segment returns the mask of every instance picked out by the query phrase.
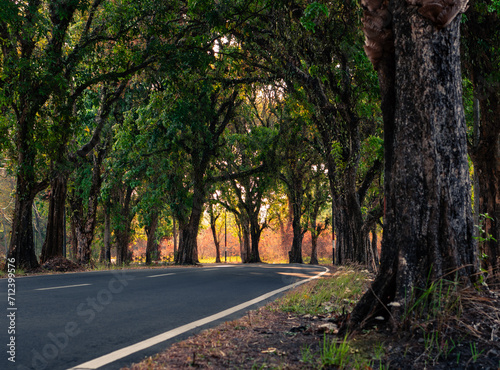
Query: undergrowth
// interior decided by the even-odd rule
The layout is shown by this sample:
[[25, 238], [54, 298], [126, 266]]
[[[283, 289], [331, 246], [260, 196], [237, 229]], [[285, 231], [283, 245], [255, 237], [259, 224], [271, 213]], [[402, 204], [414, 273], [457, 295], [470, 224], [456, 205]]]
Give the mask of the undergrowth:
[[[401, 319], [401, 327], [405, 333], [418, 341], [420, 349], [413, 350], [420, 353], [414, 362], [426, 366], [433, 366], [446, 364], [458, 366], [465, 360], [469, 367], [485, 355], [486, 348], [496, 342], [493, 337], [499, 326], [500, 308], [496, 306], [492, 297], [488, 297], [490, 292], [481, 292], [472, 287], [463, 287], [458, 282], [442, 278], [429, 283], [427, 289], [415, 289], [410, 295]], [[491, 332], [491, 341], [485, 340], [485, 335], [487, 331]], [[485, 323], [491, 323], [490, 328], [486, 327]], [[482, 342], [482, 350], [477, 346]]]
[[371, 278], [370, 274], [367, 270], [363, 270], [353, 267], [339, 267], [336, 272], [322, 279], [319, 279], [298, 288], [278, 300], [278, 305], [281, 311], [299, 314], [307, 314], [314, 315], [348, 311], [359, 299], [366, 289]]
[[[313, 281], [290, 292], [277, 301], [278, 309], [292, 314], [331, 317], [349, 312], [366, 290], [372, 280], [372, 276], [368, 271], [357, 266], [344, 266], [336, 268], [335, 273], [326, 275], [326, 277]], [[321, 369], [326, 368], [355, 369], [372, 369], [376, 361], [379, 368], [384, 351], [380, 342], [375, 345], [371, 343], [360, 350], [364, 343], [351, 340], [346, 337], [340, 338], [325, 333], [319, 345], [319, 350], [315, 351], [309, 347], [302, 348], [302, 362], [310, 367]]]

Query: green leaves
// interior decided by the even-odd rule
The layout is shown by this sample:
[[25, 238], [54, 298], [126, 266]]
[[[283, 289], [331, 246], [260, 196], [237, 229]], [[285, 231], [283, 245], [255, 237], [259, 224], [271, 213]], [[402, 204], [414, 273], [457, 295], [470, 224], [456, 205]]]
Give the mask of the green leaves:
[[490, 13], [494, 13], [496, 12], [499, 16], [500, 14], [500, 0], [491, 0], [491, 2], [492, 3], [488, 4], [488, 10]]
[[318, 19], [323, 16], [328, 17], [329, 13], [328, 9], [325, 5], [318, 2], [315, 2], [308, 5], [305, 10], [303, 15], [300, 20], [301, 23], [304, 28], [309, 31], [315, 32], [315, 28], [317, 24]]

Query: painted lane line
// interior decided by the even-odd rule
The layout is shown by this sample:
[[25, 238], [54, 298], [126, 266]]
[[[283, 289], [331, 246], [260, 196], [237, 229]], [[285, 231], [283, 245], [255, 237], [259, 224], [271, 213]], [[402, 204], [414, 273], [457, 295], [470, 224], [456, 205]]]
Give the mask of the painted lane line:
[[175, 275], [175, 273], [167, 273], [165, 274], [160, 274], [156, 275], [146, 276], [148, 278], [152, 278], [166, 276]]
[[57, 289], [70, 288], [84, 286], [88, 286], [93, 284], [77, 284], [77, 285], [59, 286], [55, 287], [51, 287], [35, 289], [36, 290], [42, 291], [45, 290], [50, 290]]
[[235, 265], [218, 265], [214, 267], [216, 268], [220, 268], [233, 267], [238, 267]]
[[329, 272], [328, 268], [324, 267], [324, 271], [312, 277], [270, 292], [256, 298], [233, 307], [212, 315], [157, 335], [148, 339], [112, 352], [108, 354], [68, 369], [69, 370], [93, 370], [121, 359], [130, 355], [170, 339], [201, 326], [223, 318], [241, 310], [265, 300], [275, 295], [296, 287], [312, 280], [316, 279]]

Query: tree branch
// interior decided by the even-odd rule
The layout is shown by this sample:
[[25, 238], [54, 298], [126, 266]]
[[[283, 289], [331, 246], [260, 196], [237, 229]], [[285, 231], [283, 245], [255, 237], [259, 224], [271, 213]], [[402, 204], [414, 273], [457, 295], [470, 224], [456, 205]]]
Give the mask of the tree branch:
[[75, 156], [84, 157], [91, 151], [95, 148], [100, 141], [101, 132], [104, 127], [106, 120], [109, 115], [111, 111], [111, 106], [113, 105], [123, 92], [128, 83], [128, 80], [123, 80], [113, 94], [108, 94], [103, 91], [100, 107], [96, 118], [97, 126], [90, 141], [76, 151], [76, 153], [71, 156], [72, 161], [77, 158]]
[[363, 183], [359, 189], [357, 193], [358, 193], [359, 203], [362, 204], [370, 186], [373, 181], [375, 177], [380, 171], [382, 168], [382, 162], [377, 159], [373, 164], [366, 174]]

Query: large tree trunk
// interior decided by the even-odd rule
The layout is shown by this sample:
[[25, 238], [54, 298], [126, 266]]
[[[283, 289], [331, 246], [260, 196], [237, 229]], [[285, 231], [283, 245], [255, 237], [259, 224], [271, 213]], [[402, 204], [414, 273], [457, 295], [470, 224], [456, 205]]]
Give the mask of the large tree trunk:
[[304, 232], [301, 222], [303, 211], [303, 180], [298, 176], [293, 176], [289, 189], [290, 202], [293, 214], [292, 217], [292, 223], [293, 237], [291, 249], [289, 253], [289, 263], [303, 263], [302, 252], [302, 244]]
[[130, 263], [129, 252], [128, 244], [129, 246], [130, 236], [129, 225], [123, 225], [125, 228], [125, 230], [119, 230], [115, 229], [116, 255], [116, 265], [121, 266]]
[[300, 221], [300, 217], [297, 221], [295, 215], [292, 223], [293, 237], [291, 249], [289, 253], [289, 263], [303, 263], [302, 252], [302, 247], [303, 235], [304, 235]]
[[35, 195], [31, 185], [27, 183], [25, 178], [18, 176], [14, 215], [8, 256], [9, 262], [12, 258], [17, 268], [29, 270], [37, 268], [39, 265], [36, 256], [33, 236], [32, 213], [33, 200]]
[[337, 240], [336, 257], [336, 263], [339, 265], [351, 262], [356, 262], [362, 264], [367, 264], [362, 228], [363, 230], [363, 219], [359, 202], [354, 187], [351, 187], [346, 184], [345, 192], [337, 197], [335, 201], [335, 208], [336, 212], [335, 219], [335, 228]]
[[500, 13], [488, 9], [492, 1], [486, 0], [479, 0], [472, 3], [467, 13], [467, 22], [462, 24], [464, 49], [463, 55], [465, 67], [472, 82], [474, 91], [474, 133], [472, 142], [469, 148], [469, 153], [474, 164], [475, 183], [474, 188], [476, 225], [480, 222], [479, 214], [486, 214], [493, 219], [487, 219], [482, 226], [485, 233], [481, 236], [487, 240], [480, 242], [480, 251], [482, 255], [482, 265], [488, 272], [489, 276], [500, 282], [500, 117], [500, 78], [498, 74], [498, 48], [499, 44], [498, 33], [500, 25]]
[[483, 161], [478, 158], [475, 162], [475, 170], [479, 179], [479, 186], [476, 195], [479, 195], [479, 213], [489, 215], [484, 220], [483, 228], [485, 233], [482, 238], [486, 239], [481, 244], [481, 250], [484, 254], [485, 268], [491, 277], [494, 277], [497, 281], [500, 280], [500, 164], [500, 157], [498, 148], [500, 148], [500, 138], [497, 137], [497, 156]]
[[150, 225], [148, 225], [145, 229], [147, 237], [146, 252], [146, 265], [151, 265], [153, 256], [157, 261], [158, 257], [158, 244], [155, 237], [156, 231], [158, 226], [159, 216], [158, 212], [154, 212], [151, 217]]
[[194, 177], [193, 197], [192, 210], [188, 222], [184, 225], [179, 225], [180, 233], [179, 247], [175, 262], [176, 264], [185, 265], [194, 265], [199, 263], [198, 256], [197, 239], [201, 217], [203, 213], [203, 207], [205, 200], [205, 186], [203, 178], [204, 176], [204, 171], [199, 171]]
[[211, 219], [211, 225], [210, 225], [214, 242], [215, 247], [216, 251], [216, 263], [221, 263], [220, 252], [220, 242], [219, 237], [217, 234], [216, 223], [216, 219], [212, 214], [210, 215]]
[[[334, 232], [334, 239], [335, 247], [333, 253], [333, 264], [340, 265], [350, 262], [357, 262], [363, 264], [367, 263], [365, 256], [365, 247], [362, 230], [363, 228], [363, 219], [361, 207], [356, 189], [356, 185], [357, 165], [351, 164], [339, 181], [338, 169], [331, 155], [329, 155], [327, 159], [328, 176], [332, 198], [332, 232]], [[338, 191], [341, 183], [342, 190]]]
[[95, 228], [97, 220], [97, 210], [100, 191], [102, 182], [101, 171], [101, 165], [104, 159], [105, 151], [101, 150], [96, 158], [95, 156], [92, 173], [92, 180], [88, 200], [86, 214], [84, 210], [83, 200], [80, 194], [74, 194], [70, 202], [72, 210], [72, 224], [75, 230], [77, 244], [76, 257], [78, 262], [82, 264], [89, 264], [91, 257], [91, 246], [94, 235]]
[[173, 244], [174, 251], [173, 249], [174, 261], [175, 259], [177, 254], [178, 246], [178, 235], [176, 222], [176, 218], [173, 216]]
[[48, 220], [46, 237], [42, 249], [40, 261], [42, 264], [52, 258], [63, 256], [63, 249], [65, 241], [65, 212], [67, 188], [67, 178], [65, 174], [60, 173], [51, 180], [50, 190]]
[[180, 232], [179, 247], [175, 263], [181, 265], [195, 265], [199, 263], [198, 257], [197, 244], [197, 238], [199, 227], [199, 222], [201, 218], [201, 211], [199, 215], [193, 214], [186, 226], [179, 229]]
[[470, 285], [477, 276], [478, 268], [475, 243], [473, 237], [473, 225], [470, 197], [470, 183], [468, 170], [465, 120], [463, 110], [459, 47], [459, 19], [452, 20], [449, 25], [430, 22], [417, 12], [417, 8], [402, 1], [390, 2], [390, 10], [393, 15], [396, 57], [395, 86], [397, 99], [394, 114], [394, 142], [390, 144], [390, 176], [387, 190], [381, 268], [379, 273], [371, 288], [362, 298], [352, 313], [348, 327], [357, 327], [390, 302], [398, 302], [400, 307], [393, 306], [391, 318], [394, 326], [398, 326], [400, 318], [413, 294], [418, 294], [416, 288], [426, 288], [429, 283], [443, 277], [459, 280]]
[[250, 232], [251, 240], [251, 252], [250, 257], [248, 262], [253, 263], [260, 263], [261, 261], [259, 250], [259, 245], [262, 229], [258, 221], [258, 214], [251, 218]]
[[48, 184], [40, 183], [36, 183], [35, 165], [36, 149], [31, 145], [33, 142], [33, 129], [34, 123], [28, 119], [30, 114], [27, 107], [18, 120], [18, 124], [19, 130], [16, 142], [18, 151], [18, 159], [17, 163], [18, 167], [14, 212], [8, 258], [13, 259], [16, 268], [31, 270], [39, 266], [36, 255], [33, 233], [32, 214], [33, 201], [37, 193], [44, 189]]
[[481, 128], [480, 143], [471, 153], [478, 185], [475, 189], [475, 198], [479, 205], [479, 214], [486, 214], [489, 216], [484, 218], [482, 226], [485, 234], [480, 236], [485, 239], [480, 244], [480, 248], [481, 252], [484, 256], [483, 263], [490, 276], [500, 281], [500, 121], [497, 119], [500, 114], [500, 94], [495, 98], [481, 100]]
[[73, 217], [70, 217], [70, 259], [76, 262], [77, 258], [77, 254], [78, 246], [76, 234], [76, 226], [75, 221]]
[[109, 264], [111, 263], [111, 220], [110, 205], [109, 203], [105, 205], [104, 212], [104, 229], [103, 244], [100, 255], [100, 262], [103, 262]]
[[322, 230], [321, 225], [317, 225], [315, 220], [314, 220], [311, 225], [311, 255], [310, 264], [314, 265], [318, 265], [319, 263], [317, 256], [317, 242], [319, 237]]
[[116, 258], [116, 265], [122, 265], [130, 262], [129, 244], [130, 238], [130, 225], [133, 217], [131, 217], [131, 199], [133, 190], [131, 186], [127, 186], [126, 189], [119, 189], [119, 203], [121, 220], [120, 224], [115, 226], [115, 238], [117, 255]]
[[237, 216], [241, 236], [240, 237], [240, 256], [242, 263], [251, 263], [251, 250], [250, 223], [245, 215], [240, 215]]

